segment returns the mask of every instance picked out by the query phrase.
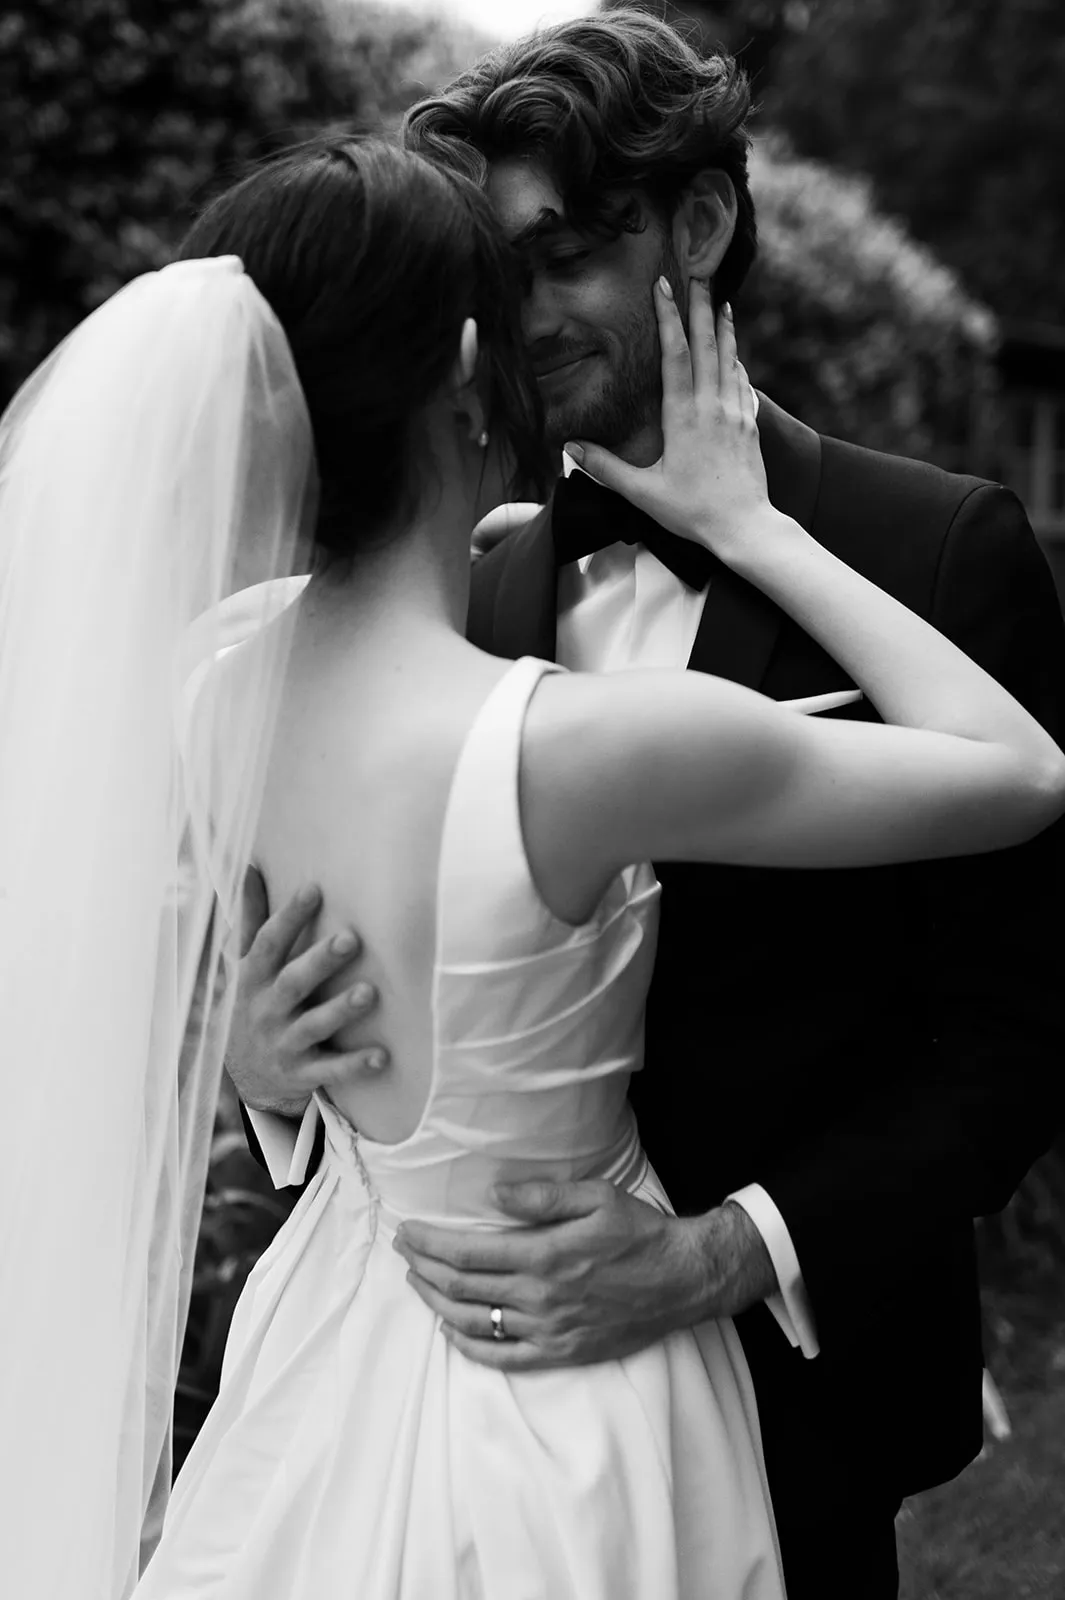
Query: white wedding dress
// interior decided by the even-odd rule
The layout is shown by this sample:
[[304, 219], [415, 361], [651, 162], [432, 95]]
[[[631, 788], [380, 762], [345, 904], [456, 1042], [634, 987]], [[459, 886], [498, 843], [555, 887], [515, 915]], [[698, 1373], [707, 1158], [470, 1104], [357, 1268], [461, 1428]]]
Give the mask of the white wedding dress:
[[519, 820], [518, 775], [524, 709], [547, 664], [526, 657], [506, 672], [471, 725], [455, 770], [440, 851], [434, 986], [435, 1058], [429, 1096], [415, 1133], [391, 1147], [364, 1139], [322, 1098], [327, 1158], [252, 1274], [233, 1318], [220, 1395], [177, 1481], [161, 1544], [136, 1591], [138, 1600], [780, 1600], [784, 1592], [764, 1475], [753, 1391], [739, 1341], [729, 1321], [679, 1333], [631, 1357], [564, 1370], [509, 1375], [471, 1362], [446, 1342], [437, 1319], [405, 1281], [406, 1263], [390, 1246], [398, 1221], [409, 1217], [478, 1228], [506, 1225], [488, 1197], [497, 1178], [608, 1179], [663, 1210], [669, 1205], [641, 1150], [625, 1087], [641, 1062], [644, 1003], [654, 957], [659, 888], [648, 865], [621, 874], [585, 926], [564, 925], [546, 910], [530, 877]]

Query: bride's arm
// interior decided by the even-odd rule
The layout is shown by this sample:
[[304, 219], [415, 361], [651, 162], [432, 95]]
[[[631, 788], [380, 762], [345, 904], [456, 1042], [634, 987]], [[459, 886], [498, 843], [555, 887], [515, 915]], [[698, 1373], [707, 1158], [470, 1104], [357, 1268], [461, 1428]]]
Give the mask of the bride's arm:
[[521, 777], [523, 825], [532, 866], [546, 900], [558, 914], [577, 922], [590, 912], [615, 872], [629, 861], [649, 859], [797, 868], [852, 867], [977, 853], [1019, 843], [1039, 832], [1065, 810], [1065, 760], [1046, 734], [1030, 739], [1027, 714], [1016, 706], [1021, 726], [1011, 733], [1003, 724], [998, 686], [988, 679], [987, 735], [975, 731], [979, 717], [962, 733], [801, 717], [744, 688], [700, 674], [646, 673], [544, 680], [529, 709]]
[[635, 469], [590, 446], [583, 450], [585, 467], [633, 499], [671, 531], [703, 543], [779, 605], [847, 670], [891, 726], [804, 718], [741, 686], [695, 673], [633, 673], [546, 679], [530, 704], [522, 778], [523, 813], [530, 855], [549, 903], [592, 904], [611, 874], [632, 859], [678, 859], [778, 867], [846, 867], [975, 853], [1018, 843], [1039, 832], [1065, 810], [1065, 758], [1052, 739], [1016, 700], [959, 649], [897, 601], [841, 562], [768, 502], [749, 385], [737, 362], [730, 318], [719, 318], [719, 351], [707, 294], [693, 284], [691, 355], [673, 301], [657, 293], [663, 351], [665, 453], [655, 468]]

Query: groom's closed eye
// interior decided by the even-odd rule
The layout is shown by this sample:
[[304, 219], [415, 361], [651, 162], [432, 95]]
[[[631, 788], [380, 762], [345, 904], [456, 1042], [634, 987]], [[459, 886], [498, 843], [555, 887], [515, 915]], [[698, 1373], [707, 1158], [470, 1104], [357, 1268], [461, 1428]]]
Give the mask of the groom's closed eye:
[[589, 258], [592, 253], [588, 250], [583, 250], [566, 254], [562, 254], [551, 257], [545, 264], [544, 270], [556, 276], [564, 277], [576, 274], [580, 268]]

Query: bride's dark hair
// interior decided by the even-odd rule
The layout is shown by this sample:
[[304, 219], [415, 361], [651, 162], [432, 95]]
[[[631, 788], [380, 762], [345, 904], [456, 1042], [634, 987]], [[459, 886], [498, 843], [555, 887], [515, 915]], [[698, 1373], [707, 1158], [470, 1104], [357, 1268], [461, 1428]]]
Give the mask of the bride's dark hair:
[[311, 418], [321, 490], [316, 544], [341, 559], [356, 555], [416, 507], [426, 484], [418, 420], [425, 404], [438, 392], [455, 363], [464, 319], [475, 317], [479, 336], [478, 380], [489, 428], [513, 459], [512, 498], [546, 499], [557, 473], [543, 439], [542, 409], [520, 333], [521, 270], [476, 183], [378, 138], [323, 137], [269, 159], [212, 202], [187, 233], [177, 253], [179, 259], [235, 254], [275, 312], [288, 338]]

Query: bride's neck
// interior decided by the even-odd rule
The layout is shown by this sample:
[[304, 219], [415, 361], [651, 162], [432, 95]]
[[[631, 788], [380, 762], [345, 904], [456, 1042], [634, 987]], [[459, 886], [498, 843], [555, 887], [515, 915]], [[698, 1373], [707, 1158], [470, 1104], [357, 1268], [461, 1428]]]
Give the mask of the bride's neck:
[[389, 646], [403, 648], [409, 633], [429, 630], [465, 634], [469, 597], [470, 523], [468, 510], [445, 515], [442, 510], [381, 538], [373, 547], [352, 557], [321, 562], [304, 591], [303, 610], [308, 619], [321, 626], [357, 629], [364, 642], [379, 634]]

